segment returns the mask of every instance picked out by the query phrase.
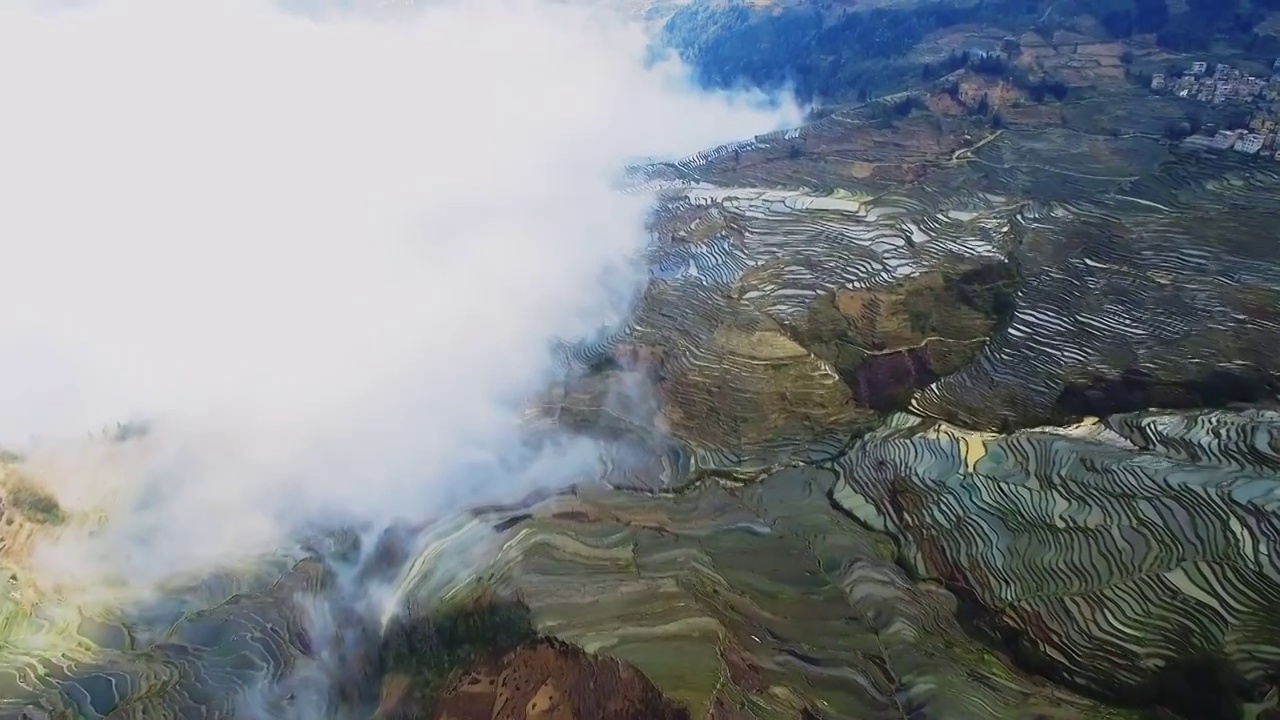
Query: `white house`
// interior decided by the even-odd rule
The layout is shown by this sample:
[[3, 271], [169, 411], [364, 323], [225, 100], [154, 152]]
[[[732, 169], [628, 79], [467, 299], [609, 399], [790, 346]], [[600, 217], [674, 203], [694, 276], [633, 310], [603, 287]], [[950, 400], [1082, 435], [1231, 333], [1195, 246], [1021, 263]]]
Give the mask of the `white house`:
[[1234, 149], [1238, 152], [1250, 155], [1256, 155], [1261, 149], [1265, 139], [1263, 135], [1253, 133], [1249, 133], [1240, 138], [1235, 144]]

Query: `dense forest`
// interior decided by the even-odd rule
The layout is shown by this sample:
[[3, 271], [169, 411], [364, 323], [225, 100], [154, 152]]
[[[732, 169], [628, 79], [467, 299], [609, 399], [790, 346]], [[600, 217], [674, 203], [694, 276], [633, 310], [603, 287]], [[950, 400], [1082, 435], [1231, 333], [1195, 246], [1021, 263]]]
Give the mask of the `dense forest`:
[[[1073, 17], [1086, 14], [1097, 18], [1106, 32], [1118, 40], [1137, 34], [1155, 34], [1159, 45], [1181, 53], [1207, 49], [1215, 38], [1261, 56], [1280, 55], [1280, 39], [1254, 31], [1266, 12], [1280, 10], [1280, 0], [1186, 0], [1186, 11], [1171, 14], [1165, 0], [1059, 0], [1051, 5], [1050, 0], [982, 0], [962, 7], [937, 2], [908, 8], [850, 12], [819, 3], [779, 12], [760, 12], [743, 5], [713, 6], [696, 0], [675, 12], [664, 25], [663, 41], [694, 67], [702, 84], [711, 87], [731, 87], [744, 84], [771, 89], [792, 87], [801, 101], [861, 101], [905, 88], [918, 79], [929, 80], [940, 68], [926, 68], [922, 75], [919, 65], [908, 62], [905, 56], [931, 32], [962, 23], [986, 24], [1015, 31], [1033, 29], [1046, 34]], [[1047, 100], [1058, 96], [1057, 91], [1032, 93]]]
[[682, 7], [665, 23], [664, 41], [694, 67], [702, 83], [712, 87], [731, 87], [742, 83], [770, 89], [792, 86], [801, 99], [859, 100], [901, 88], [918, 70], [901, 59], [930, 32], [955, 24], [980, 20], [981, 7], [961, 9], [879, 10], [842, 14], [833, 23], [829, 14], [818, 8], [799, 8], [777, 14], [757, 12], [744, 6], [714, 7], [697, 1]]

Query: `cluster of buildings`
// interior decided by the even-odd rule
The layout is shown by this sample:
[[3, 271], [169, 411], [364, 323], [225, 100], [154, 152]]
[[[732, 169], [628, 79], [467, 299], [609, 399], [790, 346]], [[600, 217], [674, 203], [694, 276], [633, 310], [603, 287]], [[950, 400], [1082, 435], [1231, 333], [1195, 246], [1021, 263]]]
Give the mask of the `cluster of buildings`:
[[1207, 62], [1195, 62], [1189, 70], [1173, 78], [1163, 74], [1153, 75], [1151, 83], [1151, 90], [1169, 92], [1183, 98], [1193, 99], [1212, 104], [1235, 103], [1250, 105], [1254, 111], [1246, 129], [1218, 130], [1214, 135], [1195, 135], [1183, 141], [1185, 146], [1217, 150], [1233, 150], [1249, 155], [1274, 155], [1276, 160], [1280, 160], [1280, 78], [1280, 59], [1276, 59], [1271, 77], [1257, 77], [1225, 64], [1216, 64], [1211, 75]]
[[1151, 90], [1171, 93], [1178, 96], [1213, 104], [1232, 102], [1245, 103], [1280, 101], [1280, 60], [1276, 60], [1271, 77], [1258, 77], [1221, 63], [1217, 64], [1210, 75], [1207, 62], [1195, 62], [1190, 69], [1179, 76], [1171, 76], [1161, 73], [1152, 76]]
[[1248, 155], [1273, 155], [1280, 162], [1280, 147], [1277, 143], [1275, 122], [1272, 122], [1270, 128], [1263, 131], [1231, 130], [1218, 130], [1214, 135], [1194, 135], [1181, 141], [1184, 147], [1213, 150], [1233, 150]]

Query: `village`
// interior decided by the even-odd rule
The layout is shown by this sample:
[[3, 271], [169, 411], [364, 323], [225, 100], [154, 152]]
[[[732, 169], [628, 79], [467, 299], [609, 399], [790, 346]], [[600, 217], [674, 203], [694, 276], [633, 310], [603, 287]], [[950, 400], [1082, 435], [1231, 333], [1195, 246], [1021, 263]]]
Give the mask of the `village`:
[[1276, 138], [1280, 127], [1280, 58], [1274, 62], [1271, 77], [1258, 77], [1226, 64], [1217, 63], [1210, 75], [1208, 62], [1196, 62], [1180, 76], [1171, 76], [1163, 73], [1152, 75], [1150, 90], [1215, 105], [1233, 103], [1247, 106], [1253, 111], [1245, 128], [1214, 129], [1206, 127], [1213, 134], [1197, 133], [1181, 141], [1184, 147], [1208, 150], [1233, 150], [1246, 155], [1268, 155], [1280, 162], [1280, 141]]

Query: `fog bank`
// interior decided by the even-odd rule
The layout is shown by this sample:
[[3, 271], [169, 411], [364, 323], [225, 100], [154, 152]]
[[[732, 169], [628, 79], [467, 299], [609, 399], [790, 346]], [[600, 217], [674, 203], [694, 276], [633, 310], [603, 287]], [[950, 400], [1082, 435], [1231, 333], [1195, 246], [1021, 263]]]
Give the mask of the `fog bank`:
[[[108, 524], [93, 537], [75, 532], [37, 554], [48, 574], [83, 584], [152, 581], [263, 550], [315, 522], [431, 516], [482, 496], [510, 499], [591, 471], [592, 448], [571, 444], [533, 459], [513, 451], [520, 401], [548, 379], [550, 340], [580, 334], [618, 317], [644, 278], [635, 256], [647, 241], [642, 222], [651, 198], [614, 192], [613, 181], [626, 157], [681, 154], [798, 122], [795, 108], [769, 109], [756, 97], [705, 94], [692, 89], [678, 65], [646, 68], [644, 32], [600, 10], [521, 0], [442, 2], [375, 18], [309, 3], [310, 19], [259, 0], [105, 0], [91, 3], [0, 3], [0, 206], [0, 445], [29, 453], [31, 468], [71, 511], [104, 511]], [[148, 436], [117, 446], [84, 440], [105, 425], [134, 418], [148, 421]]]

